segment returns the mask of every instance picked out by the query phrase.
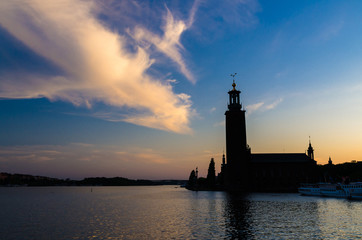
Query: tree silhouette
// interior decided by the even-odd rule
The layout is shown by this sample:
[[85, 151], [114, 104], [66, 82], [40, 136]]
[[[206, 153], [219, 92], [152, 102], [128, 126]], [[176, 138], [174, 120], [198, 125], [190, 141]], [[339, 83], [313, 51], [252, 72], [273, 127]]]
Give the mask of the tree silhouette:
[[213, 158], [211, 158], [211, 159], [208, 170], [207, 178], [207, 182], [209, 186], [210, 187], [214, 187], [215, 185], [215, 163]]
[[187, 188], [190, 189], [194, 189], [196, 185], [197, 179], [196, 175], [194, 170], [192, 170], [190, 174], [189, 179], [187, 184]]

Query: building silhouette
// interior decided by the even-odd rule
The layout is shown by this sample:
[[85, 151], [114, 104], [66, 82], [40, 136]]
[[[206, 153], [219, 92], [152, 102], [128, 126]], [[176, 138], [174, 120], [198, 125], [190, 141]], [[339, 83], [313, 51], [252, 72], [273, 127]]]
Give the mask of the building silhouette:
[[228, 92], [229, 96], [229, 102], [227, 111], [225, 112], [226, 136], [226, 162], [224, 154], [219, 177], [219, 182], [225, 190], [232, 191], [259, 191], [284, 192], [296, 191], [300, 183], [305, 182], [317, 182], [319, 177], [316, 161], [314, 159], [314, 150], [309, 139], [309, 145], [307, 153], [261, 153], [253, 154], [247, 142], [245, 113], [240, 100], [240, 91], [236, 89], [236, 85], [234, 81], [232, 85], [232, 90]]

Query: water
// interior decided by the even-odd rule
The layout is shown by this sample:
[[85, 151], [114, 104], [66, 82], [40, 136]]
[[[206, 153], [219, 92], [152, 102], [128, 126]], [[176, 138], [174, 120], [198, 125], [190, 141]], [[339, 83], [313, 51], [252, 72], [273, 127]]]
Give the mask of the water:
[[138, 239], [357, 239], [362, 238], [362, 201], [351, 201], [343, 199], [312, 197], [304, 197], [297, 194], [253, 194], [246, 196], [236, 196], [221, 192], [193, 192], [173, 186], [151, 186], [147, 187], [67, 187], [17, 188], [0, 188], [0, 239]]

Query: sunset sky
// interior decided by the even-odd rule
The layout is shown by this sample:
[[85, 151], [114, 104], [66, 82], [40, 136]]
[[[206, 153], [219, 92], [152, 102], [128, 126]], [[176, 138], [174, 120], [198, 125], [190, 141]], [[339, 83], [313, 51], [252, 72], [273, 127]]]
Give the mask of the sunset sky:
[[63, 0], [55, 1], [31, 0], [0, 1], [0, 172], [19, 173], [74, 179], [95, 176], [113, 177], [120, 176], [135, 179], [187, 179], [191, 170], [199, 166], [200, 176], [205, 176], [210, 158], [215, 158], [217, 171], [220, 171], [221, 158], [225, 147], [225, 132], [224, 115], [232, 82], [231, 73], [237, 73], [235, 78], [247, 116], [247, 139], [253, 153], [293, 152], [306, 152], [310, 135], [318, 164], [326, 164], [330, 155], [334, 164], [362, 158], [362, 1], [255, 1], [251, 0], [197, 1], [110, 1]]

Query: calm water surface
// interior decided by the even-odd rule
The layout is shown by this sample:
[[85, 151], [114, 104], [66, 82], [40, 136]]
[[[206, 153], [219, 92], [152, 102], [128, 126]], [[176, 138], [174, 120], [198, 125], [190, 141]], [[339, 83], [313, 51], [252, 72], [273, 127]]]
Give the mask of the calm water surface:
[[341, 199], [310, 197], [304, 197], [297, 194], [251, 194], [247, 196], [236, 196], [221, 192], [193, 192], [173, 186], [154, 186], [150, 187], [92, 187], [84, 187], [0, 188], [0, 239], [182, 239], [362, 239], [362, 201], [352, 201]]

